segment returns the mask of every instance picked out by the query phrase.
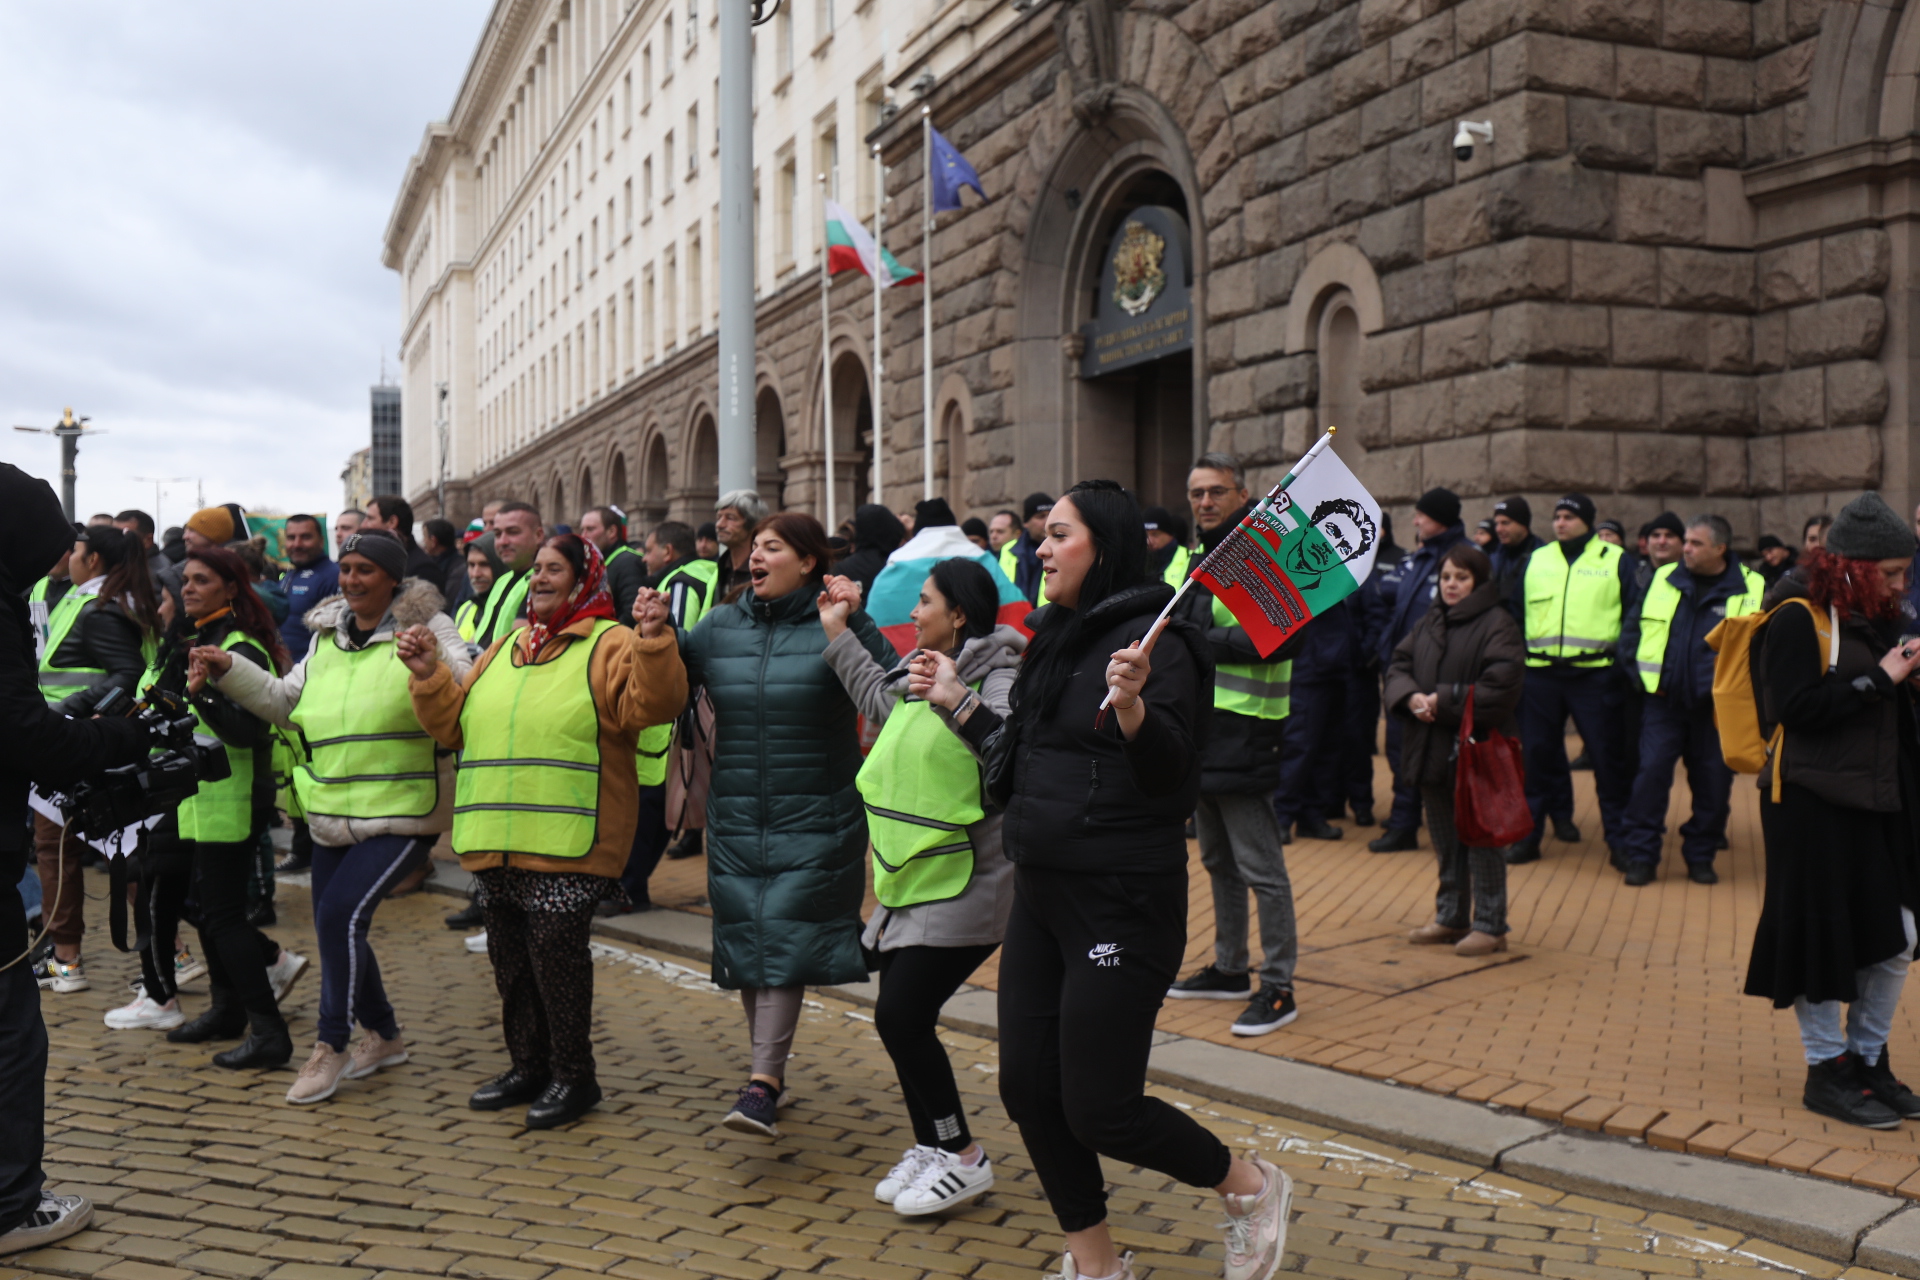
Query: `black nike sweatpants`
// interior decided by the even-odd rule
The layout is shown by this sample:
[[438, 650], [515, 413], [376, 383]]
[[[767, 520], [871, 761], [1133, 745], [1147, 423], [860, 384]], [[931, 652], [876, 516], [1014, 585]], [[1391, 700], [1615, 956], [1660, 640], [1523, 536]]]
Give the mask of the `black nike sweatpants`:
[[1099, 1155], [1152, 1169], [1196, 1187], [1216, 1187], [1227, 1178], [1232, 1156], [1224, 1143], [1191, 1116], [1143, 1092], [1156, 1015], [1182, 962], [1186, 938], [1188, 886], [1185, 870], [1160, 874], [1103, 875], [1022, 867], [1016, 869], [1015, 898], [1000, 965], [1001, 1100], [1016, 1125], [1063, 1231], [1085, 1230], [1104, 1221], [1106, 1196]]

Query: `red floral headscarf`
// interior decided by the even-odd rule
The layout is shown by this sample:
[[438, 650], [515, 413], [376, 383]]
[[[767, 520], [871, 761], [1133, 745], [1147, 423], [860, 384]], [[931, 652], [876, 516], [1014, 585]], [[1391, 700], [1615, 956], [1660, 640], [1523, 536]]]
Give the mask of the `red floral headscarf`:
[[584, 618], [616, 619], [614, 602], [607, 588], [604, 558], [596, 545], [570, 533], [551, 536], [541, 546], [560, 553], [576, 570], [576, 585], [548, 622], [543, 623], [529, 611], [529, 627], [523, 643], [527, 661], [535, 661], [550, 641], [573, 623]]

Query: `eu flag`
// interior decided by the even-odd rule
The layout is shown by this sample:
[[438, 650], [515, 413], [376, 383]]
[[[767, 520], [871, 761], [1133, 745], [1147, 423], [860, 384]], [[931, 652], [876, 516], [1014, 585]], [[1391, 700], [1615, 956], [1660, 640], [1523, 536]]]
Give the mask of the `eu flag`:
[[931, 187], [934, 213], [963, 208], [958, 194], [963, 187], [971, 187], [983, 201], [987, 199], [977, 172], [961, 153], [937, 130], [930, 127], [931, 141]]

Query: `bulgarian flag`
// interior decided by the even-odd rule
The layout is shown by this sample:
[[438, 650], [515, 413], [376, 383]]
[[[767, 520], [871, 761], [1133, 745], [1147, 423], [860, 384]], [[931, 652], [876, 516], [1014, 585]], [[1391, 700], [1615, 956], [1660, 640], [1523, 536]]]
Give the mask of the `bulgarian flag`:
[[1349, 596], [1371, 574], [1383, 521], [1377, 503], [1339, 457], [1326, 447], [1333, 436], [1329, 431], [1281, 482], [1193, 571], [1190, 579], [1209, 589], [1236, 617], [1263, 656], [1271, 654], [1309, 620]]
[[827, 222], [828, 268], [830, 275], [846, 270], [856, 270], [876, 280], [880, 288], [922, 283], [922, 274], [908, 270], [889, 252], [879, 245], [861, 222], [842, 206], [828, 199], [825, 204]]
[[956, 525], [942, 525], [921, 530], [894, 552], [875, 581], [863, 608], [902, 656], [915, 648], [912, 610], [917, 606], [920, 591], [934, 563], [951, 558], [967, 558], [979, 563], [993, 579], [1000, 597], [996, 621], [1027, 633], [1023, 623], [1032, 606], [999, 567], [998, 559], [969, 540]]

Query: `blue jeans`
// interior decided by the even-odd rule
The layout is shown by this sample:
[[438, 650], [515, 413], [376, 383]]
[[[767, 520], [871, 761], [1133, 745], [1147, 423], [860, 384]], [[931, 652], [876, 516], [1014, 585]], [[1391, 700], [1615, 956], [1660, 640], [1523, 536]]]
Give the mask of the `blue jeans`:
[[1916, 941], [1914, 913], [1903, 907], [1901, 911], [1908, 946], [1896, 956], [1856, 971], [1857, 998], [1846, 1008], [1845, 1028], [1842, 1032], [1841, 1001], [1808, 1002], [1803, 996], [1793, 1003], [1808, 1064], [1826, 1061], [1850, 1051], [1868, 1066], [1877, 1062], [1886, 1045]]
[[25, 916], [29, 919], [40, 914], [42, 905], [42, 892], [36, 868], [30, 865], [20, 881], [18, 888], [23, 903]]
[[1692, 801], [1692, 816], [1680, 828], [1683, 855], [1687, 863], [1711, 865], [1728, 822], [1733, 775], [1722, 754], [1711, 703], [1691, 708], [1676, 706], [1669, 697], [1649, 696], [1643, 700], [1639, 769], [1621, 825], [1620, 843], [1630, 861], [1658, 864], [1676, 764], [1685, 760]]
[[320, 955], [322, 985], [317, 1021], [317, 1038], [337, 1051], [344, 1051], [354, 1022], [389, 1039], [399, 1032], [368, 937], [371, 918], [380, 901], [431, 848], [432, 838], [384, 834], [343, 848], [314, 844], [311, 874], [313, 911]]

